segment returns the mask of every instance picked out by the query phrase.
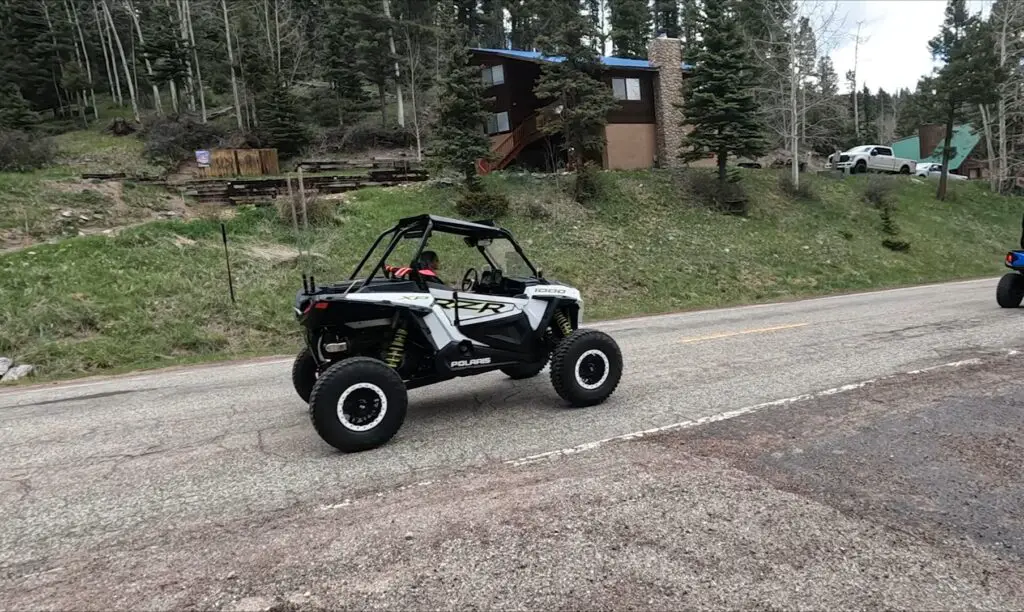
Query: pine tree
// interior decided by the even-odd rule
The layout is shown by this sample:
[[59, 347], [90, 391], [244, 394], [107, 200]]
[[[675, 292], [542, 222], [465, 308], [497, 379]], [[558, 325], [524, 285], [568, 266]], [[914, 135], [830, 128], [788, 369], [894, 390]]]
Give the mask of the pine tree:
[[257, 101], [259, 124], [259, 131], [267, 145], [276, 148], [282, 157], [287, 158], [299, 154], [309, 141], [309, 135], [302, 117], [298, 110], [298, 104], [293, 95], [284, 84], [279, 84], [261, 94]]
[[50, 109], [60, 106], [60, 95], [55, 86], [60, 74], [56, 49], [40, 4], [36, 2], [0, 3], [0, 35], [4, 41], [0, 48], [0, 83], [14, 83], [34, 110]]
[[22, 95], [17, 86], [12, 82], [0, 84], [0, 130], [23, 130], [38, 122], [39, 118], [37, 114], [32, 111], [28, 102]]
[[933, 57], [944, 63], [935, 80], [937, 95], [944, 109], [946, 127], [943, 148], [943, 168], [936, 197], [941, 201], [946, 198], [948, 165], [952, 152], [950, 147], [953, 129], [956, 122], [962, 118], [967, 104], [975, 105], [995, 102], [998, 98], [998, 90], [1003, 77], [990, 37], [985, 29], [985, 24], [976, 16], [968, 14], [965, 0], [949, 0], [941, 32], [929, 44]]
[[727, 177], [726, 162], [730, 154], [754, 157], [762, 155], [766, 147], [763, 127], [759, 119], [759, 108], [749, 87], [754, 75], [754, 66], [745, 45], [736, 20], [735, 5], [729, 0], [707, 0], [700, 26], [700, 32], [704, 45], [698, 54], [694, 73], [685, 86], [682, 106], [686, 123], [694, 129], [683, 138], [681, 157], [687, 160], [702, 159], [709, 153], [716, 155], [719, 185], [724, 185]]
[[331, 85], [331, 96], [338, 127], [344, 127], [351, 119], [353, 114], [367, 110], [368, 97], [365, 90], [366, 80], [357, 63], [352, 62], [351, 51], [356, 44], [358, 30], [351, 10], [347, 4], [333, 4], [325, 9], [324, 25], [320, 50], [320, 65], [324, 68], [323, 76]]
[[[387, 126], [387, 108], [386, 93], [388, 84], [393, 81], [395, 70], [394, 66], [395, 58], [391, 55], [387, 23], [382, 13], [382, 6], [380, 0], [350, 0], [351, 14], [351, 40], [353, 44], [349, 53], [353, 63], [365, 80], [373, 84], [377, 88], [382, 127]], [[464, 4], [464, 0], [456, 0]]]
[[615, 55], [624, 57], [645, 59], [647, 55], [647, 44], [649, 40], [652, 23], [652, 17], [647, 5], [647, 0], [609, 0], [611, 32], [610, 36], [612, 41]]
[[[680, 38], [681, 34], [680, 23], [679, 0], [654, 0], [653, 7], [653, 22], [656, 35], [664, 35], [669, 38]], [[646, 2], [643, 3], [646, 9]]]
[[575, 0], [550, 0], [543, 13], [544, 21], [551, 26], [551, 31], [538, 39], [539, 45], [549, 56], [561, 56], [561, 61], [545, 63], [535, 91], [538, 98], [556, 103], [561, 107], [557, 120], [544, 127], [549, 133], [560, 132], [563, 138], [562, 145], [568, 155], [569, 164], [576, 170], [574, 197], [579, 201], [585, 200], [593, 190], [592, 177], [588, 170], [587, 162], [600, 158], [605, 146], [603, 128], [607, 121], [607, 114], [616, 104], [610, 89], [602, 80], [602, 67], [599, 55], [583, 41], [594, 36], [592, 24], [580, 11], [579, 3]]
[[476, 173], [476, 162], [490, 156], [490, 143], [483, 130], [487, 115], [484, 109], [484, 87], [480, 74], [480, 67], [472, 64], [467, 42], [471, 34], [465, 23], [448, 25], [444, 43], [447, 53], [438, 85], [438, 110], [432, 154], [444, 165], [462, 174], [470, 191], [482, 191], [482, 186]]
[[481, 0], [480, 6], [481, 18], [481, 45], [487, 48], [507, 48], [504, 18], [505, 0]]

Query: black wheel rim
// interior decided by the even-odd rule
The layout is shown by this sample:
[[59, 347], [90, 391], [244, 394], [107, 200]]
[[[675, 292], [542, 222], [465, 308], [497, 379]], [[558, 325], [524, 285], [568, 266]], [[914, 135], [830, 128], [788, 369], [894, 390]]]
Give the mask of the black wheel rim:
[[583, 356], [580, 360], [579, 372], [580, 374], [580, 381], [587, 387], [591, 387], [597, 385], [605, 376], [608, 366], [600, 354], [596, 353], [592, 353]]
[[379, 424], [386, 409], [386, 400], [378, 387], [369, 385], [356, 385], [345, 392], [339, 402], [338, 417], [344, 427], [357, 431], [365, 431]]

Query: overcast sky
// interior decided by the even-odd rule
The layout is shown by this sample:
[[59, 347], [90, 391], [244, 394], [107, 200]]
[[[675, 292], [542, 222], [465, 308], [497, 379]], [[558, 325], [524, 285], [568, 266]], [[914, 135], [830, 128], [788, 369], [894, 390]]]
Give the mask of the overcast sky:
[[[840, 79], [842, 91], [846, 91], [845, 75], [854, 65], [854, 42], [858, 22], [862, 22], [858, 66], [858, 87], [862, 88], [865, 84], [873, 91], [881, 87], [890, 92], [906, 87], [913, 90], [920, 76], [930, 73], [934, 65], [928, 47], [928, 41], [937, 34], [944, 18], [945, 0], [836, 0], [828, 2], [827, 14], [819, 5], [816, 9], [821, 16], [832, 15], [832, 7], [836, 6], [833, 49], [830, 53]], [[976, 13], [982, 10], [986, 16], [993, 0], [968, 0], [969, 11]], [[822, 3], [807, 2], [805, 6]]]

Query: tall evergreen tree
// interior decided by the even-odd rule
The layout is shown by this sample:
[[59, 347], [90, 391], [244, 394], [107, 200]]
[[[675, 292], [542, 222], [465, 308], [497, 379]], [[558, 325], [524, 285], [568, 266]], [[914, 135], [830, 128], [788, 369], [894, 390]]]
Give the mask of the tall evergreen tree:
[[756, 70], [736, 20], [736, 6], [732, 0], [706, 0], [704, 10], [704, 15], [699, 24], [703, 47], [697, 55], [694, 74], [686, 83], [683, 97], [684, 123], [693, 127], [692, 131], [683, 138], [681, 157], [687, 160], [698, 160], [710, 153], [716, 155], [719, 184], [724, 184], [727, 178], [726, 165], [729, 154], [754, 157], [761, 155], [765, 149], [764, 130], [759, 118], [759, 108], [749, 87]]
[[948, 163], [953, 153], [950, 147], [953, 129], [956, 122], [963, 117], [965, 105], [991, 103], [997, 100], [998, 89], [1003, 77], [991, 40], [985, 29], [985, 24], [977, 16], [968, 14], [966, 0], [949, 0], [940, 33], [928, 43], [934, 59], [942, 61], [944, 65], [939, 69], [935, 82], [937, 94], [944, 111], [946, 127], [943, 148], [943, 168], [936, 197], [940, 200], [946, 199]]
[[29, 127], [38, 122], [39, 118], [37, 114], [31, 110], [29, 103], [22, 95], [17, 86], [12, 82], [7, 82], [0, 85], [0, 130], [21, 130]]
[[549, 131], [561, 133], [569, 161], [576, 171], [575, 197], [579, 202], [586, 198], [593, 186], [588, 183], [590, 176], [585, 167], [586, 163], [601, 156], [605, 145], [603, 128], [607, 121], [607, 113], [617, 105], [609, 87], [603, 82], [600, 56], [584, 42], [595, 35], [592, 24], [580, 11], [578, 0], [550, 0], [543, 10], [544, 21], [550, 25], [550, 32], [538, 38], [539, 45], [547, 54], [564, 57], [562, 61], [545, 63], [535, 91], [539, 98], [557, 103], [561, 107], [557, 120], [545, 128]]
[[479, 191], [483, 188], [477, 176], [476, 165], [478, 160], [487, 158], [490, 154], [490, 143], [483, 130], [487, 115], [484, 106], [484, 87], [480, 74], [480, 67], [471, 63], [469, 48], [470, 31], [467, 22], [454, 19], [447, 26], [444, 47], [447, 51], [438, 86], [438, 112], [432, 154], [446, 166], [464, 175], [467, 187], [472, 191]]
[[[680, 38], [681, 34], [680, 21], [679, 0], [654, 0], [653, 6], [654, 26], [656, 35], [664, 35], [669, 38]], [[643, 2], [646, 9], [646, 2]]]
[[0, 3], [0, 33], [4, 41], [0, 48], [0, 82], [13, 83], [17, 85], [24, 99], [36, 110], [55, 108], [60, 105], [60, 92], [55, 87], [60, 78], [60, 70], [55, 46], [43, 11], [39, 2]]
[[480, 6], [481, 18], [481, 45], [488, 48], [507, 48], [505, 24], [505, 0], [481, 0]]
[[359, 64], [352, 61], [351, 51], [357, 44], [357, 38], [360, 33], [350, 5], [338, 3], [325, 8], [324, 27], [321, 34], [320, 63], [323, 68], [323, 76], [330, 84], [333, 103], [338, 127], [344, 126], [352, 117], [353, 113], [367, 110], [368, 97], [365, 88], [367, 82]]
[[652, 23], [652, 17], [647, 4], [647, 0], [609, 0], [611, 32], [610, 36], [613, 44], [614, 54], [618, 56], [644, 59], [647, 55], [647, 44], [650, 38]]

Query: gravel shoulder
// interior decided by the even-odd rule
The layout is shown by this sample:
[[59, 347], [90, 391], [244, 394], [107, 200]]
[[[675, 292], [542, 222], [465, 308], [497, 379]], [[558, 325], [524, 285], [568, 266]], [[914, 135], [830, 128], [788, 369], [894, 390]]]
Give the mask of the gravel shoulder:
[[706, 608], [817, 609], [857, 607], [1011, 609], [1024, 607], [1024, 520], [1020, 515], [1024, 482], [1017, 467], [1024, 450], [1024, 386], [1017, 380], [1024, 356], [987, 359], [983, 364], [889, 379], [862, 388], [689, 429], [604, 445], [591, 451], [518, 467], [497, 464], [367, 492], [329, 504], [306, 504], [220, 523], [208, 519], [112, 533], [104, 546], [0, 566], [0, 599], [8, 609], [392, 609], [659, 609]]

